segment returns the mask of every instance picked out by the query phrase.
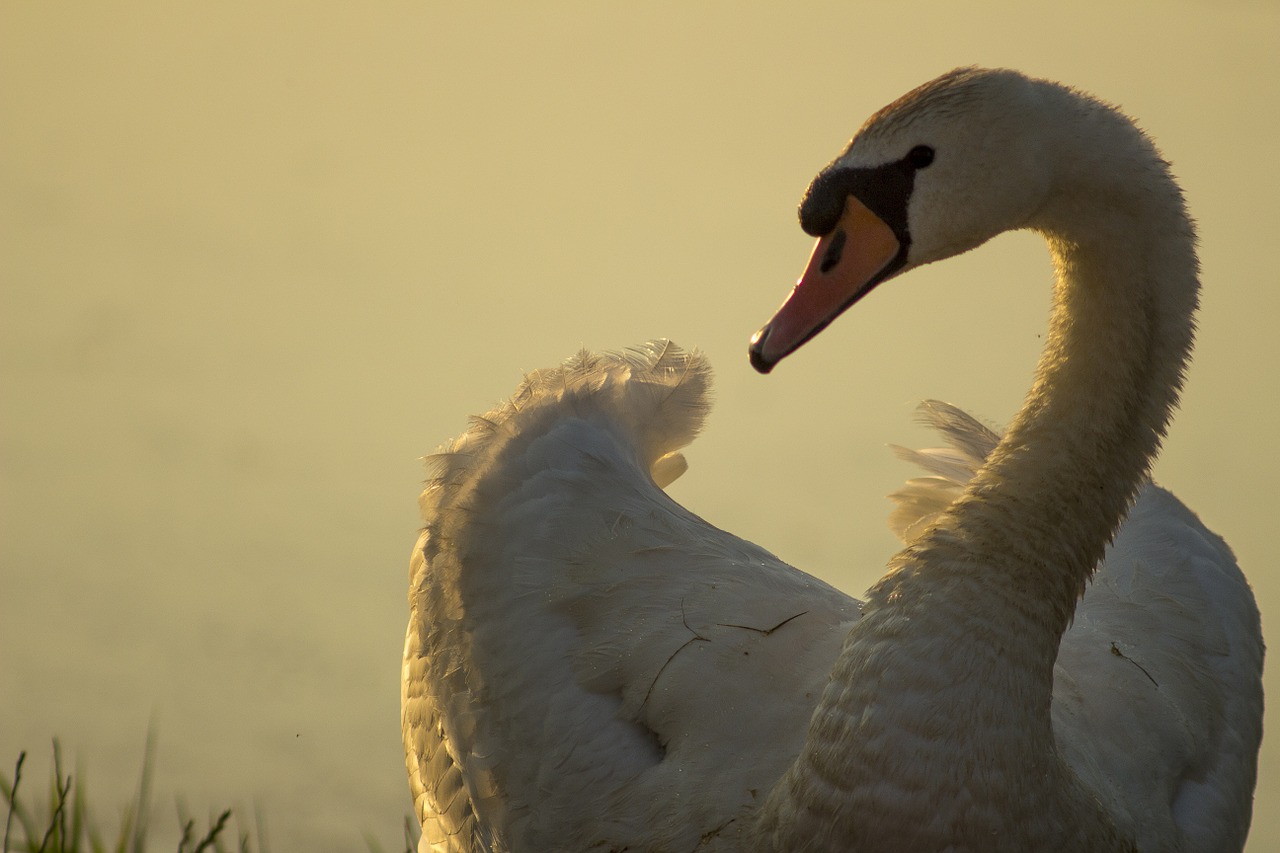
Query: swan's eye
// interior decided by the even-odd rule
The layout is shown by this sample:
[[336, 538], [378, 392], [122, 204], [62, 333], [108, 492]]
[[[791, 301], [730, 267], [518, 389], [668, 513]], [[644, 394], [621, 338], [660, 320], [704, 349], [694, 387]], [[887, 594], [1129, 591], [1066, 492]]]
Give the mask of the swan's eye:
[[930, 165], [934, 159], [935, 153], [932, 147], [925, 145], [918, 145], [911, 150], [905, 159], [908, 165], [915, 169], [922, 169]]

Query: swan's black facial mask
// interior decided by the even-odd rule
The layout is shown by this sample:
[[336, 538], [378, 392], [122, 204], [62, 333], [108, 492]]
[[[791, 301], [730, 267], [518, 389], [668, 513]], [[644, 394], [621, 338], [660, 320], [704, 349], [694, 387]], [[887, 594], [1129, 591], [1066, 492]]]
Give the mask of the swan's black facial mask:
[[859, 168], [832, 166], [822, 171], [809, 186], [799, 206], [799, 218], [802, 229], [811, 236], [820, 237], [831, 232], [843, 212], [846, 198], [851, 195], [857, 198], [890, 228], [904, 245], [904, 253], [908, 242], [907, 210], [917, 169], [905, 158], [873, 168]]
[[[906, 264], [910, 241], [906, 213], [918, 168], [909, 157], [874, 168], [828, 167], [813, 180], [800, 206], [800, 224], [807, 233], [820, 238], [806, 271], [774, 318], [753, 336], [750, 352], [752, 367], [767, 374], [778, 362], [824, 329], [833, 320]], [[841, 282], [824, 282], [820, 279], [834, 270]], [[836, 269], [851, 254], [856, 255], [845, 272]]]

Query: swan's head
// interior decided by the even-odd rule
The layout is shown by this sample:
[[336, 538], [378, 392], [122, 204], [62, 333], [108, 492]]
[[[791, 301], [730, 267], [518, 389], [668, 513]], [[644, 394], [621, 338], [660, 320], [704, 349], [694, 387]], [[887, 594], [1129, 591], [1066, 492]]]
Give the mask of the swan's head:
[[803, 275], [774, 317], [752, 337], [750, 352], [753, 367], [765, 373], [879, 284], [910, 269], [969, 250], [1001, 232], [1026, 226], [1044, 202], [1051, 183], [1055, 128], [1046, 108], [1063, 89], [1012, 71], [965, 68], [953, 71], [916, 89], [873, 115], [841, 155], [815, 177], [800, 206], [800, 223], [806, 232], [819, 238]]

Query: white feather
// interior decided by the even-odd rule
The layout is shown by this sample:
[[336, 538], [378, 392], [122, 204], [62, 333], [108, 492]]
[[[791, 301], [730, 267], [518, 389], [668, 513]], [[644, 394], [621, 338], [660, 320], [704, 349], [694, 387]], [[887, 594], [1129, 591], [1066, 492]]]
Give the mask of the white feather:
[[[756, 804], [795, 752], [842, 635], [839, 625], [857, 617], [856, 601], [746, 542], [713, 528], [666, 497], [650, 471], [696, 433], [705, 412], [710, 373], [702, 357], [656, 341], [628, 354], [581, 354], [560, 368], [531, 375], [509, 403], [475, 421], [472, 429], [432, 461], [436, 474], [422, 497], [428, 525], [414, 553], [404, 675], [403, 715], [409, 772], [426, 850], [581, 850], [625, 838], [645, 849], [692, 849], [703, 835]], [[774, 745], [770, 755], [759, 755], [762, 742]]]

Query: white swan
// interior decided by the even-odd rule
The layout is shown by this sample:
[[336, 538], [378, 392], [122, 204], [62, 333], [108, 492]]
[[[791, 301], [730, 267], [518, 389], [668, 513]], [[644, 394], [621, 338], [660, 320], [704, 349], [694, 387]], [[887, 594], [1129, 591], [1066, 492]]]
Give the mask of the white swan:
[[806, 273], [774, 320], [753, 339], [752, 362], [767, 370], [877, 283], [922, 264], [962, 252], [1009, 228], [1034, 228], [1047, 238], [1059, 275], [1049, 341], [1027, 403], [1000, 441], [947, 406], [926, 410], [955, 449], [915, 456], [938, 477], [907, 485], [894, 523], [912, 538], [862, 604], [686, 511], [660, 489], [684, 469], [677, 449], [692, 439], [705, 413], [709, 370], [701, 357], [658, 342], [624, 355], [588, 354], [530, 376], [509, 403], [479, 419], [441, 455], [422, 499], [426, 528], [413, 555], [401, 703], [407, 764], [425, 851], [831, 851], [1240, 850], [1247, 832], [1261, 731], [1261, 637], [1254, 599], [1228, 548], [1170, 495], [1144, 479], [1182, 384], [1198, 290], [1193, 231], [1177, 187], [1150, 141], [1116, 110], [1063, 86], [1005, 71], [960, 69], [923, 86], [876, 114], [812, 186], [800, 211], [805, 229], [822, 236]]

